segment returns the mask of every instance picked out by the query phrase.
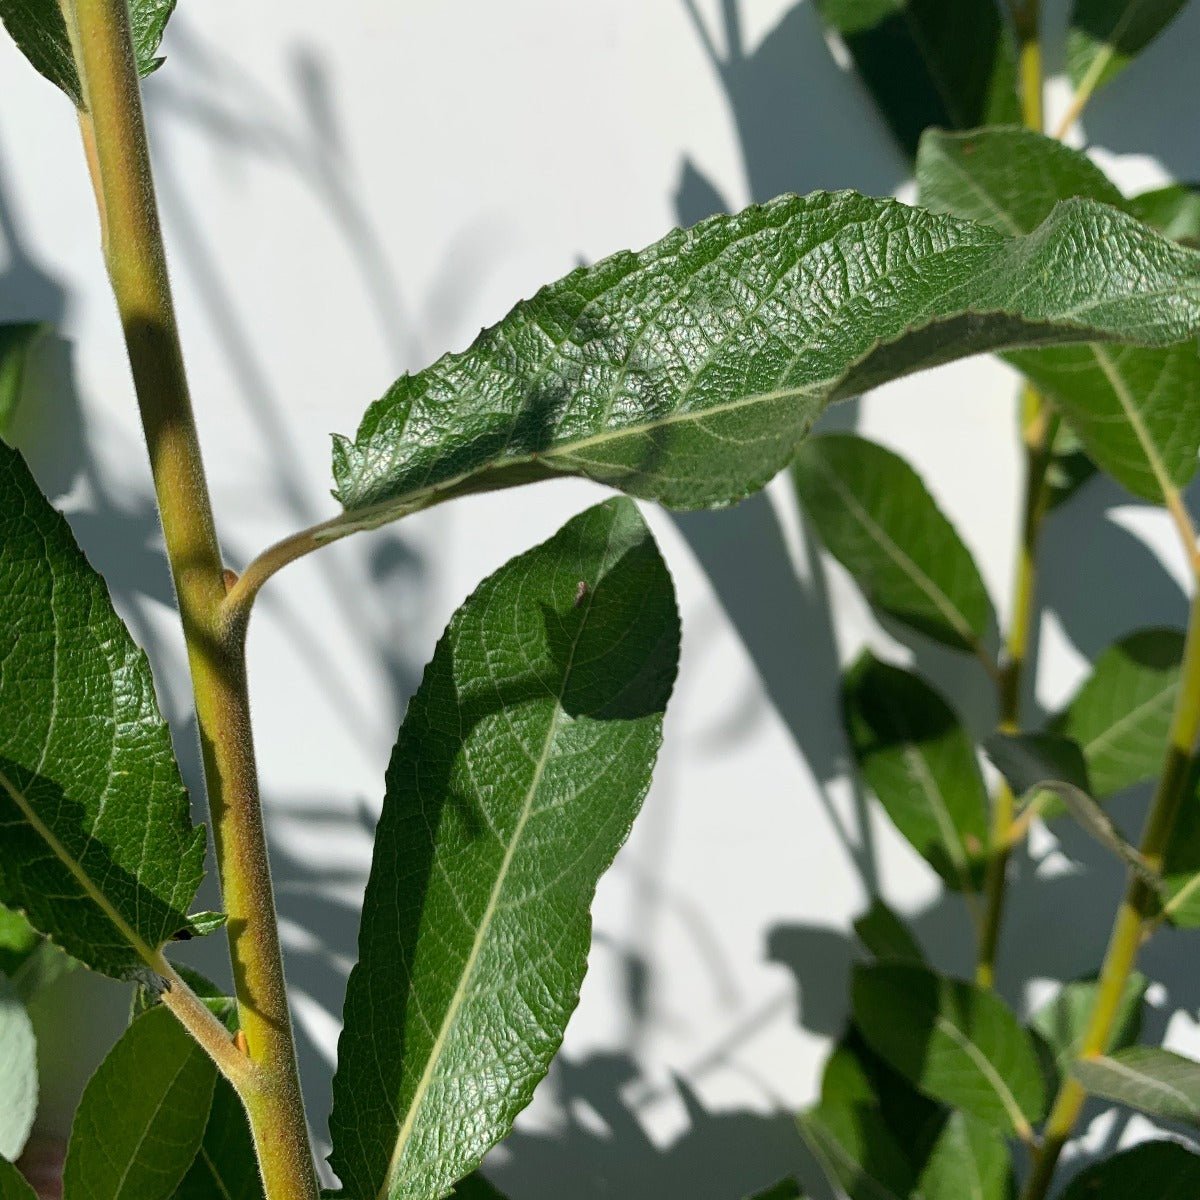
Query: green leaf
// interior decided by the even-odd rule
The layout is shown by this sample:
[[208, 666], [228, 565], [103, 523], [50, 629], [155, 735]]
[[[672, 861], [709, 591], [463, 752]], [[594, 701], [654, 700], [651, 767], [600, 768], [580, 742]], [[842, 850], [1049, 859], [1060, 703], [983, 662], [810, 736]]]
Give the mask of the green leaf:
[[1088, 1167], [1073, 1179], [1062, 1196], [1062, 1200], [1143, 1200], [1193, 1200], [1200, 1191], [1200, 1158], [1181, 1144], [1170, 1141], [1156, 1141], [1141, 1144]]
[[997, 1129], [958, 1110], [950, 1114], [919, 1177], [914, 1195], [923, 1200], [1010, 1200], [1012, 1185], [1012, 1163], [1005, 1136]]
[[1096, 465], [1087, 454], [1074, 430], [1066, 422], [1059, 422], [1051, 448], [1051, 457], [1046, 469], [1047, 507], [1051, 511], [1063, 504], [1097, 473]]
[[0, 439], [7, 440], [22, 393], [26, 367], [30, 352], [38, 339], [49, 327], [42, 323], [18, 323], [14, 324], [0, 324]]
[[391, 760], [359, 938], [360, 960], [350, 976], [334, 1091], [332, 1166], [351, 1194], [420, 1200], [441, 1194], [505, 1134], [548, 1068], [578, 997], [590, 940], [589, 906], [596, 884], [626, 836], [649, 784], [677, 662], [679, 626], [670, 577], [634, 504], [619, 498], [586, 511], [544, 544], [515, 559], [482, 584], [453, 617], [413, 698]]
[[22, 914], [14, 910], [0, 906], [0, 973], [10, 977], [19, 970], [42, 941], [41, 937]]
[[798, 1183], [793, 1179], [786, 1179], [774, 1185], [747, 1198], [747, 1200], [804, 1200], [804, 1194]]
[[1067, 72], [1076, 91], [1089, 95], [1118, 76], [1142, 50], [1159, 35], [1184, 7], [1186, 0], [1074, 0], [1067, 40]]
[[39, 1200], [32, 1187], [13, 1164], [0, 1157], [0, 1200]]
[[1136, 196], [1126, 202], [1126, 209], [1138, 219], [1173, 240], [1189, 245], [1200, 245], [1200, 188], [1195, 184], [1172, 184]]
[[483, 1176], [476, 1172], [457, 1184], [451, 1194], [451, 1200], [506, 1200], [503, 1194], [497, 1189]]
[[863, 776], [898, 829], [951, 887], [969, 892], [977, 888], [987, 837], [987, 796], [972, 742], [947, 704], [927, 683], [905, 670], [882, 663], [867, 652], [847, 674], [843, 684], [843, 719], [850, 744]]
[[[1171, 348], [1111, 347], [1095, 344], [1011, 352], [1005, 357], [1051, 398], [1069, 422], [1091, 458], [1134, 494], [1158, 502], [1193, 476], [1200, 450], [1200, 354], [1194, 340]], [[997, 129], [958, 135], [931, 131], [922, 142], [917, 164], [921, 201], [931, 209], [977, 220], [1011, 235], [1028, 234], [1052, 213], [1059, 202], [1078, 196], [1123, 208], [1127, 202], [1086, 156], [1052, 139], [1025, 130]]]
[[209, 1114], [216, 1078], [216, 1067], [169, 1011], [160, 1006], [137, 1018], [106, 1057], [86, 1087], [74, 1119], [64, 1170], [64, 1193], [93, 1200], [168, 1200], [185, 1176], [201, 1144]]
[[994, 619], [992, 605], [974, 559], [917, 474], [901, 457], [882, 447], [852, 434], [814, 437], [800, 447], [793, 465], [793, 477], [804, 510], [831, 552], [855, 578], [868, 600], [879, 610], [926, 635], [952, 647], [987, 656], [982, 643]]
[[928, 366], [999, 347], [1080, 341], [1179, 342], [1200, 326], [1200, 255], [1169, 242], [1115, 210], [1078, 200], [1063, 205], [1031, 236], [1013, 239], [989, 229], [852, 193], [786, 197], [674, 233], [644, 252], [618, 254], [544, 289], [478, 338], [471, 348], [401, 380], [367, 412], [355, 440], [335, 443], [334, 472], [345, 513], [324, 527], [322, 538], [371, 527], [456, 495], [575, 473], [675, 507], [696, 508], [730, 503], [758, 489], [787, 463], [825, 405]]
[[853, 927], [861, 942], [872, 955], [881, 960], [894, 960], [921, 963], [925, 961], [920, 947], [912, 933], [898, 915], [881, 899], [876, 897], [867, 911], [854, 921]]
[[[16, 44], [36, 70], [62, 90], [81, 110], [85, 107], [70, 38], [59, 0], [0, 0], [0, 23], [4, 24]], [[139, 74], [144, 77], [156, 70], [164, 60], [156, 56], [166, 25], [174, 9], [176, 0], [129, 0], [132, 37]]]
[[1113, 1054], [1083, 1059], [1074, 1064], [1072, 1073], [1091, 1094], [1135, 1108], [1155, 1117], [1200, 1124], [1200, 1063], [1158, 1047], [1132, 1046]]
[[1165, 908], [1166, 914], [1174, 925], [1181, 928], [1200, 928], [1200, 762], [1193, 760], [1186, 793], [1187, 801], [1180, 806], [1165, 854], [1162, 872], [1164, 890], [1169, 898]]
[[855, 1020], [869, 1044], [898, 1071], [928, 1095], [1006, 1131], [1025, 1136], [1044, 1111], [1044, 1084], [1032, 1040], [997, 995], [966, 983], [942, 977], [927, 969], [898, 962], [857, 966], [852, 979], [852, 1006]]
[[32, 1129], [38, 1102], [37, 1046], [30, 1019], [15, 989], [8, 980], [0, 975], [0, 1158], [14, 1160], [19, 1156]]
[[1021, 120], [1016, 88], [1016, 61], [1013, 42], [1002, 22], [997, 6], [988, 0], [818, 0], [826, 24], [839, 35], [886, 122], [905, 151], [912, 157], [922, 131], [931, 126], [962, 128]]
[[[245, 1110], [233, 1087], [223, 1078], [218, 1076], [204, 1133], [196, 1155], [173, 1196], [174, 1200], [263, 1200], [264, 1193]], [[486, 1193], [477, 1193], [473, 1200], [486, 1200]]]
[[157, 963], [161, 946], [189, 923], [186, 913], [202, 877], [206, 835], [190, 824], [187, 799], [166, 725], [158, 709], [149, 664], [114, 611], [105, 584], [85, 560], [62, 517], [43, 499], [19, 454], [0, 443], [0, 902], [22, 909], [32, 925], [92, 968], [125, 979]]
[[829, 1182], [849, 1200], [906, 1200], [912, 1181], [912, 1170], [903, 1152], [876, 1111], [866, 1106], [848, 1106], [823, 1102], [796, 1118], [801, 1134]]
[[1135, 784], [1156, 778], [1161, 768], [1178, 689], [1184, 641], [1183, 631], [1163, 628], [1140, 630], [1121, 639], [1098, 657], [1089, 676], [1051, 728], [1079, 743], [1086, 761], [1094, 797], [1105, 798]]

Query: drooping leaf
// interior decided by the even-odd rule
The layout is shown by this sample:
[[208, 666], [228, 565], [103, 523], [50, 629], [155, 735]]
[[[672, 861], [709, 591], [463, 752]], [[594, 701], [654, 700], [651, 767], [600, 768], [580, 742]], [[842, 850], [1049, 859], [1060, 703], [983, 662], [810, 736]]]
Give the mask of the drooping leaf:
[[477, 1165], [488, 1148], [506, 1134], [559, 1046], [584, 973], [590, 933], [589, 905], [597, 881], [626, 835], [648, 786], [678, 657], [678, 617], [669, 575], [634, 504], [620, 498], [573, 518], [553, 539], [511, 562], [482, 584], [453, 618], [410, 705], [390, 766], [359, 938], [360, 959], [349, 981], [334, 1093], [332, 1166], [351, 1194], [420, 1200], [437, 1195]]
[[907, 1200], [912, 1182], [912, 1169], [903, 1152], [876, 1111], [869, 1107], [830, 1104], [823, 1102], [796, 1118], [801, 1134], [830, 1184], [849, 1200]]
[[345, 513], [325, 528], [324, 538], [372, 527], [455, 495], [575, 473], [675, 507], [696, 508], [730, 503], [758, 489], [789, 462], [815, 417], [827, 404], [928, 366], [989, 349], [1080, 340], [1177, 343], [1200, 326], [1200, 255], [1167, 241], [1113, 209], [1081, 201], [1064, 204], [1031, 236], [1009, 239], [989, 229], [851, 193], [786, 197], [674, 233], [642, 253], [622, 253], [550, 285], [481, 335], [472, 347], [402, 380], [368, 410], [354, 441], [337, 440], [333, 469]]
[[1067, 72], [1076, 91], [1090, 94], [1109, 83], [1126, 68], [1135, 57], [1164, 30], [1183, 8], [1187, 0], [1074, 0], [1067, 40]]
[[1109, 1055], [1092, 1057], [1078, 1061], [1071, 1070], [1073, 1074], [1092, 1094], [1132, 1107], [1155, 1117], [1200, 1124], [1200, 1063], [1160, 1047], [1132, 1046]]
[[[81, 110], [85, 105], [70, 38], [59, 0], [0, 0], [0, 20], [31, 64], [46, 78], [60, 88]], [[174, 9], [176, 0], [130, 0], [129, 5], [132, 37], [139, 74], [144, 77], [156, 70], [163, 60], [156, 56], [167, 23]]]
[[880, 960], [895, 960], [921, 963], [925, 961], [921, 948], [903, 920], [881, 899], [876, 897], [867, 911], [854, 921], [853, 927], [860, 940], [870, 953]]
[[5, 1159], [0, 1158], [0, 1200], [38, 1200], [36, 1193], [14, 1165]]
[[918, 1180], [914, 1195], [923, 1200], [1010, 1200], [1012, 1185], [1012, 1164], [1006, 1137], [997, 1128], [957, 1110], [949, 1115]]
[[186, 912], [202, 877], [205, 831], [190, 825], [187, 799], [166, 726], [159, 711], [149, 666], [112, 607], [105, 583], [84, 559], [63, 518], [44, 500], [19, 454], [0, 443], [0, 902], [22, 909], [33, 925], [91, 968], [127, 978], [155, 962], [161, 946], [189, 924]]
[[137, 1018], [113, 1048], [86, 1086], [74, 1119], [64, 1170], [64, 1193], [93, 1200], [169, 1200], [187, 1172], [200, 1146], [209, 1114], [217, 1073], [212, 1061], [166, 1008], [157, 1007]]
[[1200, 184], [1172, 184], [1132, 197], [1126, 204], [1127, 210], [1135, 217], [1171, 239], [1191, 246], [1200, 245]]
[[897, 963], [880, 963], [856, 967], [853, 977], [852, 1006], [855, 1021], [871, 1047], [923, 1092], [1005, 1131], [1026, 1135], [1042, 1114], [1045, 1102], [1044, 1084], [1032, 1040], [1000, 998], [992, 992], [941, 976], [923, 967]]
[[[1194, 340], [1169, 348], [1116, 347], [1093, 344], [1011, 352], [1005, 357], [1053, 400], [1080, 439], [1089, 456], [1135, 495], [1161, 502], [1168, 488], [1183, 486], [1195, 472], [1200, 444], [1200, 355]], [[1124, 208], [1123, 197], [1086, 156], [1054, 140], [1026, 130], [1000, 129], [953, 135], [932, 130], [922, 141], [918, 163], [921, 202], [931, 209], [973, 219], [1012, 235], [1029, 233], [1050, 215], [1058, 203], [1077, 196]]]
[[1088, 1167], [1073, 1179], [1062, 1195], [1062, 1200], [1172, 1200], [1192, 1200], [1200, 1191], [1200, 1157], [1179, 1143], [1164, 1140], [1141, 1144]]
[[793, 477], [803, 508], [827, 547], [854, 577], [870, 602], [886, 614], [949, 646], [985, 655], [984, 639], [994, 618], [991, 602], [973, 557], [916, 472], [902, 458], [883, 447], [853, 435], [836, 434], [812, 438], [801, 445], [793, 464]]
[[0, 439], [7, 439], [21, 397], [29, 354], [37, 340], [46, 331], [47, 326], [41, 323], [17, 323], [13, 324], [0, 324]]
[[25, 1008], [11, 983], [0, 975], [0, 1158], [14, 1160], [18, 1158], [32, 1129], [38, 1102], [37, 1046], [33, 1028]]
[[1103, 799], [1125, 788], [1156, 777], [1161, 769], [1174, 705], [1178, 691], [1184, 640], [1183, 631], [1155, 627], [1129, 634], [1100, 654], [1089, 676], [1051, 728], [1079, 743], [1086, 761], [1093, 795]]
[[880, 662], [868, 653], [863, 655], [846, 676], [843, 685], [843, 717], [848, 739], [863, 776], [898, 829], [951, 887], [969, 891], [977, 888], [987, 839], [987, 795], [971, 741], [946, 702], [923, 680], [904, 670]]
[[1013, 40], [1001, 21], [999, 9], [987, 0], [818, 0], [825, 23], [840, 37], [887, 124], [909, 157], [915, 154], [921, 132], [931, 126], [967, 129], [982, 125], [1015, 122], [1021, 120], [1016, 88], [1016, 61]]

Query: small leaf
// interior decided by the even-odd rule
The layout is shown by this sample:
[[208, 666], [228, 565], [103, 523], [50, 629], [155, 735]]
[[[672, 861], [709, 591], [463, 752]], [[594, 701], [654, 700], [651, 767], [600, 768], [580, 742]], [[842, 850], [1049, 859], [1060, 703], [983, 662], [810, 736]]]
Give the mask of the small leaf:
[[227, 915], [220, 912], [206, 911], [190, 915], [186, 926], [175, 933], [174, 940], [179, 941], [190, 940], [194, 937], [206, 936], [224, 927], [227, 922]]
[[636, 506], [624, 499], [604, 503], [571, 520], [552, 540], [513, 560], [479, 587], [453, 618], [410, 705], [392, 758], [359, 937], [360, 960], [350, 976], [334, 1091], [332, 1165], [351, 1195], [421, 1200], [442, 1194], [506, 1134], [557, 1052], [583, 976], [590, 938], [589, 906], [597, 881], [621, 845], [646, 793], [676, 668], [679, 628], [671, 580]]
[[987, 350], [1078, 341], [1180, 342], [1200, 327], [1200, 257], [1106, 206], [1076, 200], [1062, 205], [1031, 235], [1020, 238], [854, 193], [785, 197], [675, 233], [641, 253], [622, 253], [550, 285], [481, 335], [472, 347], [399, 382], [368, 410], [354, 441], [335, 442], [334, 472], [345, 513], [324, 528], [327, 539], [374, 526], [457, 495], [574, 473], [674, 507], [699, 508], [731, 503], [757, 490], [789, 462], [817, 416], [827, 405], [917, 370]]
[[1092, 1094], [1132, 1107], [1155, 1117], [1200, 1124], [1200, 1063], [1159, 1047], [1133, 1046], [1113, 1054], [1080, 1060], [1074, 1065], [1072, 1073]]
[[0, 975], [0, 1158], [14, 1160], [19, 1156], [32, 1129], [38, 1102], [37, 1046], [30, 1019], [14, 988], [8, 980]]
[[976, 890], [987, 840], [987, 796], [972, 742], [945, 701], [919, 677], [864, 654], [843, 682], [843, 717], [848, 739], [863, 776], [901, 833], [951, 887], [967, 891]]
[[49, 327], [41, 323], [18, 323], [14, 324], [0, 324], [0, 439], [7, 440], [21, 397], [27, 363], [31, 350], [38, 339]]
[[87, 1084], [75, 1116], [64, 1169], [64, 1193], [93, 1200], [168, 1200], [185, 1176], [201, 1144], [209, 1114], [217, 1075], [214, 1064], [168, 1010], [160, 1006], [138, 1017], [120, 1039]]
[[33, 926], [92, 968], [126, 979], [157, 963], [160, 948], [188, 923], [186, 913], [202, 877], [206, 835], [190, 824], [188, 803], [167, 728], [157, 705], [149, 664], [114, 611], [105, 584], [83, 557], [64, 519], [44, 500], [19, 454], [0, 443], [0, 829], [0, 902], [22, 910]]
[[866, 912], [853, 922], [854, 931], [868, 951], [878, 959], [924, 963], [924, 956], [914, 936], [898, 915], [881, 899], [876, 897]]
[[958, 1110], [950, 1114], [919, 1177], [914, 1195], [923, 1200], [1010, 1200], [1012, 1186], [1012, 1163], [1005, 1135], [997, 1129]]
[[1184, 632], [1171, 629], [1145, 629], [1128, 635], [1104, 651], [1095, 663], [1091, 674], [1052, 726], [1054, 731], [1075, 740], [1083, 748], [1094, 797], [1105, 798], [1133, 785], [1157, 777], [1162, 764], [1178, 688], [1184, 641]]
[[1126, 202], [1126, 208], [1135, 217], [1172, 240], [1193, 246], [1200, 245], [1200, 187], [1195, 184], [1172, 184], [1136, 196]]
[[[8, 30], [14, 41], [37, 71], [61, 89], [82, 110], [85, 106], [70, 39], [59, 0], [0, 0], [0, 21]], [[155, 57], [166, 26], [177, 0], [130, 0], [129, 6], [132, 38], [139, 75], [145, 77], [158, 68], [163, 60]]]
[[1075, 90], [1089, 95], [1118, 76], [1142, 50], [1159, 35], [1184, 7], [1186, 0], [1074, 0], [1067, 40], [1067, 71]]
[[911, 1167], [877, 1112], [868, 1107], [834, 1105], [823, 1102], [796, 1118], [801, 1134], [830, 1184], [849, 1200], [905, 1200], [909, 1195], [912, 1179]]
[[22, 966], [41, 942], [41, 937], [22, 914], [12, 909], [0, 906], [0, 973], [10, 977]]
[[912, 157], [922, 131], [931, 126], [963, 128], [1020, 121], [1016, 88], [1016, 57], [1012, 40], [995, 5], [986, 0], [818, 0], [825, 23], [841, 38], [881, 113], [904, 150]]
[[1164, 1140], [1144, 1143], [1089, 1166], [1073, 1179], [1062, 1195], [1062, 1200], [1191, 1200], [1200, 1192], [1200, 1158], [1180, 1143]]
[[37, 1195], [32, 1187], [13, 1164], [0, 1157], [0, 1200], [38, 1200]]
[[882, 612], [949, 646], [986, 656], [982, 641], [994, 619], [991, 601], [973, 558], [916, 473], [903, 459], [882, 447], [854, 435], [828, 435], [810, 439], [800, 447], [793, 465], [793, 477], [804, 509], [827, 547], [855, 578], [868, 600]]
[[898, 1071], [927, 1094], [1005, 1131], [1027, 1136], [1045, 1108], [1044, 1083], [1032, 1041], [1013, 1014], [995, 994], [966, 983], [939, 976], [928, 969], [906, 964], [887, 963], [856, 967], [853, 977], [852, 1006], [855, 1020], [869, 1044]]

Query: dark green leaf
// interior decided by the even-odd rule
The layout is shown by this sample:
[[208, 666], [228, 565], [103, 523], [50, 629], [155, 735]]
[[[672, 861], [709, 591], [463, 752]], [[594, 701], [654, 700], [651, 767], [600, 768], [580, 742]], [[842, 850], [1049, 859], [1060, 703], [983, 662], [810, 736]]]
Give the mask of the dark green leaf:
[[359, 939], [360, 960], [350, 976], [334, 1093], [332, 1166], [351, 1194], [414, 1200], [440, 1194], [472, 1168], [508, 1130], [559, 1046], [585, 970], [593, 888], [627, 834], [648, 786], [678, 657], [678, 617], [669, 575], [634, 504], [621, 498], [573, 518], [553, 539], [509, 563], [479, 587], [453, 618], [412, 701], [391, 760]]
[[205, 1130], [217, 1075], [212, 1061], [166, 1008], [159, 1006], [137, 1018], [114, 1047], [88, 1083], [75, 1116], [64, 1169], [65, 1194], [95, 1200], [169, 1200], [196, 1156]]
[[793, 476], [804, 510], [830, 551], [853, 575], [869, 601], [882, 612], [949, 646], [987, 656], [982, 642], [994, 619], [990, 599], [972, 555], [915, 472], [901, 457], [858, 436], [839, 434], [813, 438], [801, 445], [793, 465]]
[[906, 1200], [912, 1181], [912, 1169], [903, 1152], [876, 1111], [868, 1107], [822, 1103], [797, 1118], [801, 1134], [829, 1182], [850, 1200]]
[[19, 323], [15, 324], [0, 324], [0, 439], [7, 439], [21, 397], [27, 361], [33, 345], [48, 327], [40, 323]]
[[1162, 870], [1163, 886], [1169, 899], [1164, 909], [1173, 924], [1182, 928], [1200, 928], [1200, 761], [1193, 761], [1185, 802], [1181, 805], [1172, 830]]
[[924, 956], [914, 936], [901, 919], [884, 901], [877, 897], [866, 912], [854, 921], [853, 926], [858, 937], [869, 952], [877, 958], [923, 963]]
[[1131, 785], [1155, 778], [1161, 769], [1178, 688], [1184, 640], [1183, 631], [1159, 628], [1142, 630], [1128, 635], [1104, 651], [1097, 660], [1091, 674], [1053, 725], [1054, 730], [1078, 742], [1086, 759], [1093, 795], [1103, 799]]
[[1169, 1141], [1157, 1141], [1139, 1145], [1088, 1167], [1073, 1180], [1062, 1195], [1063, 1200], [1193, 1200], [1200, 1191], [1200, 1158], [1182, 1145]]
[[790, 460], [816, 415], [829, 403], [914, 371], [988, 349], [1084, 340], [1176, 343], [1200, 326], [1200, 255], [1167, 241], [1114, 209], [1081, 201], [1064, 204], [1031, 236], [1013, 239], [986, 228], [848, 192], [785, 198], [676, 232], [640, 254], [624, 253], [573, 273], [520, 305], [467, 349], [399, 382], [368, 411], [354, 441], [338, 440], [333, 458], [339, 497], [347, 511], [324, 530], [326, 538], [379, 524], [459, 494], [576, 473], [676, 507], [697, 508], [733, 502], [758, 489]]
[[914, 1196], [922, 1200], [1010, 1200], [1012, 1185], [1012, 1166], [1008, 1145], [1004, 1134], [992, 1126], [959, 1111], [950, 1114], [919, 1177]]
[[1173, 184], [1132, 197], [1126, 204], [1127, 210], [1137, 218], [1171, 239], [1189, 245], [1200, 245], [1200, 187], [1195, 184]]
[[161, 946], [188, 924], [186, 913], [202, 876], [206, 836], [190, 824], [187, 800], [166, 725], [158, 709], [149, 664], [114, 611], [105, 584], [83, 557], [65, 521], [44, 501], [19, 454], [0, 443], [0, 829], [0, 902], [22, 909], [36, 929], [51, 936], [86, 965], [121, 978], [158, 964]]
[[1021, 120], [1016, 91], [1016, 64], [1013, 40], [1003, 25], [998, 7], [989, 0], [818, 0], [825, 22], [839, 35], [886, 122], [908, 155], [914, 155], [921, 132], [931, 126], [963, 129]]
[[1073, 1075], [1093, 1094], [1140, 1110], [1152, 1116], [1200, 1124], [1200, 1063], [1164, 1049], [1147, 1046], [1132, 1046], [1112, 1054], [1079, 1060], [1073, 1067]]
[[[206, 1126], [196, 1155], [174, 1195], [173, 1200], [262, 1200], [264, 1194], [246, 1114], [236, 1093], [227, 1080], [218, 1076]], [[471, 1200], [486, 1200], [486, 1194], [478, 1194]]]
[[[29, 61], [40, 73], [66, 93], [80, 109], [85, 107], [70, 38], [59, 0], [0, 0], [0, 20]], [[129, 0], [132, 36], [138, 70], [143, 77], [153, 72], [163, 62], [156, 55], [168, 20], [174, 9], [176, 0]]]
[[1047, 508], [1052, 510], [1064, 503], [1098, 472], [1096, 465], [1087, 454], [1074, 430], [1066, 422], [1060, 422], [1054, 436], [1051, 457], [1046, 470], [1046, 483], [1048, 494]]
[[1074, 0], [1067, 40], [1067, 71], [1076, 91], [1089, 95], [1115, 78], [1175, 17], [1183, 8], [1187, 0]]
[[865, 654], [845, 677], [843, 688], [843, 716], [849, 742], [863, 775], [898, 829], [952, 888], [975, 890], [987, 841], [987, 796], [972, 742], [945, 701], [920, 678]]
[[804, 1194], [798, 1183], [792, 1179], [786, 1179], [767, 1189], [750, 1196], [746, 1200], [804, 1200]]
[[484, 1176], [477, 1172], [457, 1184], [451, 1194], [451, 1200], [506, 1200], [503, 1194], [490, 1183]]
[[14, 1160], [19, 1156], [32, 1129], [38, 1102], [37, 1046], [30, 1019], [14, 987], [5, 977], [0, 976], [0, 1158]]
[[36, 1193], [13, 1164], [0, 1157], [0, 1200], [38, 1200]]
[[1004, 1003], [993, 993], [911, 964], [885, 963], [857, 967], [853, 974], [852, 1003], [854, 1018], [870, 1046], [925, 1093], [1001, 1129], [1026, 1135], [1043, 1113], [1045, 1097], [1042, 1075], [1031, 1039]]

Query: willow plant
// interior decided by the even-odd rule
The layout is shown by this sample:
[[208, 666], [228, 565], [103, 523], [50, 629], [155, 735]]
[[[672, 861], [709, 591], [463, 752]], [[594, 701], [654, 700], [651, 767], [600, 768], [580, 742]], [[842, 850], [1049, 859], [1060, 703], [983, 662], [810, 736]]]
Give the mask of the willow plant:
[[[866, 776], [899, 826], [980, 917], [978, 983], [934, 975], [898, 919], [878, 905], [862, 929], [876, 960], [854, 976], [854, 1032], [832, 1061], [821, 1106], [800, 1124], [849, 1195], [951, 1197], [1006, 1194], [1015, 1145], [1034, 1153], [1028, 1198], [1041, 1198], [1087, 1089], [1173, 1116], [1200, 1097], [1200, 1067], [1153, 1048], [1117, 1049], [1138, 999], [1135, 949], [1156, 924], [1200, 920], [1189, 844], [1173, 827], [1192, 795], [1191, 759], [1200, 712], [1200, 634], [1148, 633], [1117, 646], [1050, 735], [1023, 734], [1016, 700], [1031, 617], [1037, 534], [1072, 436], [1086, 460], [1173, 512], [1194, 561], [1196, 540], [1179, 495], [1200, 446], [1200, 254], [1179, 242], [1186, 192], [1127, 202], [1081, 155], [1016, 128], [926, 135], [918, 152], [923, 208], [846, 192], [781, 197], [579, 269], [520, 304], [467, 348], [399, 380], [332, 449], [338, 512], [230, 570], [212, 514], [164, 254], [141, 105], [140, 78], [152, 71], [172, 0], [0, 0], [0, 17], [25, 56], [75, 104], [98, 209], [100, 240], [125, 338], [190, 665], [222, 912], [194, 912], [207, 834], [195, 826], [149, 668], [65, 522], [40, 493], [18, 450], [0, 445], [0, 884], [6, 969], [14, 977], [3, 1007], [0, 1197], [32, 1196], [14, 1161], [31, 1127], [36, 1079], [20, 991], [43, 964], [68, 961], [138, 985], [133, 1020], [84, 1091], [66, 1154], [66, 1200], [224, 1197], [311, 1200], [321, 1194], [300, 1089], [259, 795], [243, 648], [256, 595], [290, 561], [460, 496], [577, 474], [625, 493], [589, 509], [482, 582], [452, 618], [411, 701], [388, 766], [333, 1087], [331, 1167], [347, 1200], [494, 1196], [477, 1166], [507, 1133], [557, 1052], [587, 964], [591, 898], [645, 798], [675, 673], [680, 629], [670, 576], [634, 501], [694, 509], [736, 503], [791, 465], [813, 522], [883, 610], [976, 658], [998, 692], [1004, 738], [991, 748], [1012, 786], [987, 800], [974, 747], [947, 706], [920, 679], [868, 659], [847, 678], [847, 721]], [[985, 642], [991, 606], [966, 551], [911, 470], [891, 454], [853, 439], [805, 439], [825, 406], [916, 370], [984, 351], [1004, 352], [1031, 381], [1025, 404], [1030, 483], [1016, 623], [998, 659]], [[1046, 1033], [1061, 1090], [1043, 1131], [1046, 1085], [1036, 1039], [991, 990], [1011, 850], [1036, 813], [1048, 820], [1058, 806], [1077, 815], [1129, 864], [1131, 884], [1099, 982], [1066, 988]], [[911, 40], [929, 95], [905, 81], [899, 128], [913, 128], [913, 99], [947, 100], [932, 51], [973, 98], [941, 124], [1016, 119], [1019, 73], [1030, 125], [1040, 121], [1036, 10], [1018, 13], [1019, 52], [989, 1], [912, 5], [911, 19], [936, 9], [935, 37]], [[1139, 723], [1137, 764], [1095, 731], [1115, 702], [1148, 688], [1175, 704], [1159, 766], [1146, 767], [1150, 727]], [[1143, 846], [1129, 847], [1098, 805], [1106, 793], [1152, 772], [1161, 778]], [[877, 32], [894, 43], [900, 8], [831, 0], [826, 9], [865, 65]], [[231, 952], [232, 997], [171, 961], [175, 943], [224, 931]], [[9, 327], [0, 336], [0, 415], [12, 408], [34, 329]], [[1091, 18], [1081, 24], [1107, 65], [1085, 67], [1082, 86], [1098, 87], [1125, 57], [1121, 18], [1106, 41]], [[1200, 1159], [1168, 1142], [1134, 1165], [1140, 1182], [1196, 1170]]]

